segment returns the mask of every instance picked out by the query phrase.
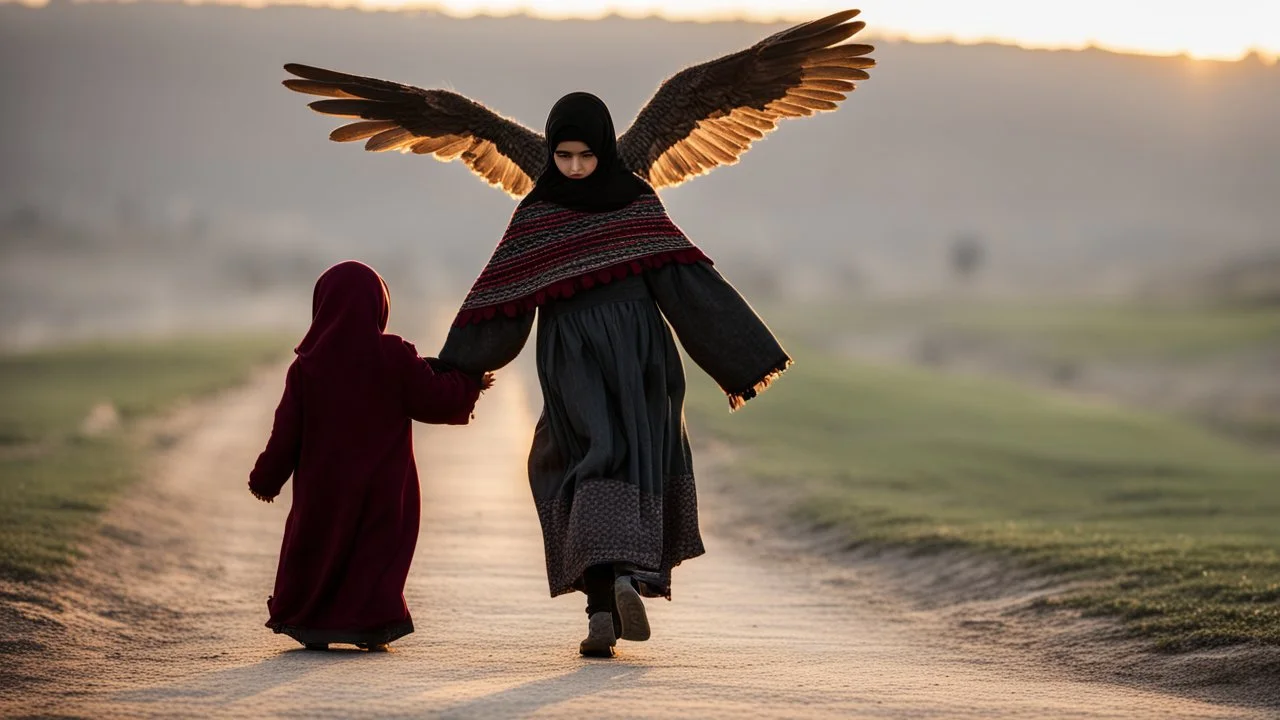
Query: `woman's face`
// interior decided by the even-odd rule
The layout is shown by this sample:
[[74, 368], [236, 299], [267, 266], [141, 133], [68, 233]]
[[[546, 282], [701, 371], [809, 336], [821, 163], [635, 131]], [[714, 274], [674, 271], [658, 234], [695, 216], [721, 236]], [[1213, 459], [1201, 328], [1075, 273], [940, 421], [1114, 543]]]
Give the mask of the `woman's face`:
[[579, 141], [564, 141], [557, 145], [554, 152], [554, 159], [559, 172], [570, 179], [579, 180], [587, 177], [595, 171], [598, 161], [596, 156], [586, 143]]

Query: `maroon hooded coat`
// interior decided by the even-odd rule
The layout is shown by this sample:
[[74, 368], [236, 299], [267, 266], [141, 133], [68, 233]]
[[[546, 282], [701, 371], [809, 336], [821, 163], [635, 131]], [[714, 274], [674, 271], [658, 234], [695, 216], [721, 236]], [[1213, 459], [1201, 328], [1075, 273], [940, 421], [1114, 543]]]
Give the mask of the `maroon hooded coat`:
[[386, 285], [371, 267], [347, 261], [327, 270], [317, 282], [313, 297], [313, 321], [291, 364], [268, 444], [250, 475], [249, 488], [262, 498], [274, 498], [291, 475], [294, 479], [292, 507], [287, 520], [267, 626], [305, 643], [386, 643], [414, 630], [403, 592], [419, 531], [420, 491], [412, 444], [411, 421], [466, 425], [479, 394], [479, 383], [462, 372], [436, 372], [408, 341], [384, 332], [390, 308]]

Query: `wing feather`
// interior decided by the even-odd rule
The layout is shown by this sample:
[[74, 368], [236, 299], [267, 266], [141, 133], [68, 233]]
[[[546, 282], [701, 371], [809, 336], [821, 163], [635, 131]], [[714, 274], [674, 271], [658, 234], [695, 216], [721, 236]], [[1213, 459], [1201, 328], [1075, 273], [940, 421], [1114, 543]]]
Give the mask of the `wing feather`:
[[836, 103], [845, 99], [846, 95], [842, 93], [810, 87], [807, 85], [799, 88], [794, 88], [788, 91], [788, 96], [802, 97], [817, 100], [827, 101], [832, 103]]
[[336, 142], [347, 142], [366, 139], [383, 131], [396, 127], [395, 123], [388, 121], [361, 121], [342, 126], [331, 132], [330, 139]]
[[415, 154], [433, 154], [442, 148], [457, 141], [457, 137], [450, 135], [444, 135], [444, 136], [428, 138], [420, 140], [411, 147]]
[[732, 164], [736, 162], [736, 157], [734, 153], [717, 145], [712, 139], [712, 135], [707, 132], [700, 132], [690, 137], [689, 141], [695, 148], [701, 151], [703, 155], [717, 163], [724, 164]]
[[439, 89], [430, 90], [293, 63], [285, 65], [285, 70], [296, 77], [282, 81], [289, 90], [329, 98], [309, 103], [309, 107], [323, 114], [360, 120], [335, 129], [329, 139], [340, 142], [365, 140], [365, 149], [373, 152], [398, 151], [433, 156], [442, 161], [458, 159], [483, 180], [517, 197], [527, 194], [546, 163], [543, 136], [459, 94]]
[[842, 66], [832, 66], [824, 65], [804, 69], [803, 78], [851, 80], [868, 80], [870, 76], [865, 70]]
[[838, 108], [837, 103], [826, 100], [816, 99], [795, 92], [788, 92], [784, 101], [791, 105], [799, 107], [809, 111], [830, 111]]
[[842, 44], [866, 27], [862, 21], [852, 21], [860, 11], [848, 10], [786, 29], [745, 50], [682, 70], [663, 83], [637, 116], [631, 127], [619, 139], [619, 150], [625, 164], [658, 188], [677, 185], [722, 165], [734, 165], [755, 141], [763, 139], [785, 117], [804, 117], [835, 110], [860, 81], [870, 78], [866, 70], [875, 66], [871, 44]]
[[297, 92], [335, 98], [355, 98], [359, 96], [348, 93], [340, 87], [314, 81], [294, 79], [289, 79], [282, 82], [286, 87]]
[[[749, 148], [751, 142], [757, 138], [750, 129], [741, 126], [726, 118], [722, 118], [712, 121], [711, 125], [719, 135], [733, 142], [737, 148], [744, 152]], [[762, 138], [763, 133], [756, 133]]]
[[370, 137], [364, 146], [366, 150], [372, 152], [383, 152], [389, 150], [398, 149], [412, 143], [416, 138], [411, 132], [400, 127], [395, 127]]
[[806, 76], [804, 86], [809, 88], [825, 90], [842, 93], [842, 94], [852, 92], [856, 87], [854, 83], [844, 80], [819, 79]]

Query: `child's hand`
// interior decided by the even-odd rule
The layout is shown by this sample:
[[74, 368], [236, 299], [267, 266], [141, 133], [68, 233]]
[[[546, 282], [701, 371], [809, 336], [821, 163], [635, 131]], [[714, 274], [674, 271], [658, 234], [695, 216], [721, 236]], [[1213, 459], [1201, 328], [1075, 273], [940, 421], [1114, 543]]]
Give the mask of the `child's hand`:
[[495, 381], [495, 374], [492, 372], [485, 372], [481, 380], [481, 390], [484, 391], [490, 389], [493, 385]]
[[273, 497], [266, 496], [250, 488], [250, 490], [254, 497], [263, 502], [268, 503], [273, 503]]

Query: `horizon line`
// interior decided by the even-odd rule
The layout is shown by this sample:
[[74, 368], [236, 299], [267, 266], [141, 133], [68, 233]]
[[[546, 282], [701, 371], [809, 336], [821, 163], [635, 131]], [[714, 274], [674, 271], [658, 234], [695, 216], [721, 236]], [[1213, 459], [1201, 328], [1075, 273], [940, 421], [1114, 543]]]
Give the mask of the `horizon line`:
[[[283, 7], [398, 13], [409, 15], [434, 14], [461, 20], [480, 18], [501, 19], [522, 17], [540, 21], [657, 20], [665, 22], [703, 24], [728, 23], [777, 24], [815, 19], [815, 12], [753, 11], [703, 12], [692, 16], [655, 9], [627, 11], [612, 6], [600, 13], [550, 12], [524, 6], [508, 12], [488, 10], [460, 11], [430, 0], [410, 0], [396, 5], [380, 0], [0, 0], [0, 5], [15, 5], [38, 9], [54, 5], [137, 5], [146, 4], [195, 7], [212, 6], [235, 7], [254, 10]], [[954, 33], [913, 31], [899, 28], [875, 29], [869, 27], [860, 35], [869, 39], [917, 44], [951, 44], [961, 46], [995, 45], [1033, 51], [1101, 51], [1113, 54], [1179, 60], [1236, 64], [1254, 60], [1273, 67], [1280, 64], [1280, 48], [1274, 50], [1255, 46], [1239, 48], [1229, 53], [1197, 53], [1185, 48], [1175, 51], [1165, 51], [1097, 40], [1042, 42], [991, 34], [966, 35]]]

